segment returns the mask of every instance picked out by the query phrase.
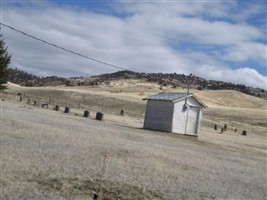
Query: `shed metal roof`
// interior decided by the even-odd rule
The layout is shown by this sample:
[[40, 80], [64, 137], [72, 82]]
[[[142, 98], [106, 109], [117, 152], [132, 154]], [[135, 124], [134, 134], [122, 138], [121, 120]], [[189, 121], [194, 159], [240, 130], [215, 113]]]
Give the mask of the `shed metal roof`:
[[177, 101], [181, 100], [185, 98], [192, 97], [196, 99], [204, 108], [207, 108], [207, 105], [205, 104], [192, 93], [186, 94], [188, 93], [160, 93], [153, 95], [142, 99], [145, 100], [150, 100], [167, 101]]
[[153, 95], [143, 99], [144, 100], [158, 100], [169, 101], [173, 101], [181, 98], [188, 97], [192, 96], [192, 93], [186, 94], [188, 93], [159, 93], [154, 95]]

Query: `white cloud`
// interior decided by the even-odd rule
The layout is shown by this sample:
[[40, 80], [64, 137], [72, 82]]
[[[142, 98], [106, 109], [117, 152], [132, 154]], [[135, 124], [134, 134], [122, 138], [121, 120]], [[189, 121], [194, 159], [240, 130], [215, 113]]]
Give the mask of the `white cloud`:
[[241, 43], [236, 45], [229, 48], [228, 49], [224, 56], [224, 60], [233, 61], [240, 61], [253, 60], [257, 62], [266, 68], [267, 58], [267, 45], [259, 43], [248, 42], [246, 43]]
[[221, 68], [216, 67], [208, 65], [204, 65], [197, 68], [198, 72], [201, 76], [205, 76], [209, 79], [214, 80], [218, 80], [235, 83], [236, 84], [246, 84], [250, 86], [263, 88], [267, 90], [267, 78], [259, 73], [254, 69], [247, 67], [240, 68], [236, 69], [230, 69], [222, 66]]
[[[265, 36], [261, 29], [245, 23], [231, 23], [222, 19], [229, 18], [229, 10], [231, 6], [237, 6], [233, 3], [223, 4], [219, 2], [210, 4], [204, 3], [182, 3], [176, 4], [161, 4], [161, 8], [157, 3], [142, 3], [124, 4], [116, 8], [118, 12], [124, 12], [132, 14], [124, 18], [82, 10], [52, 6], [53, 4], [42, 4], [42, 6], [17, 6], [7, 5], [3, 12], [3, 22], [35, 36], [88, 56], [137, 71], [154, 72], [172, 72], [188, 74], [190, 73], [210, 79], [216, 79], [266, 88], [266, 77], [260, 74], [249, 66], [238, 69], [232, 69], [226, 66], [225, 61], [241, 62], [250, 60], [266, 67], [266, 45], [257, 40], [264, 40]], [[41, 75], [54, 75], [73, 76], [112, 72], [117, 70], [62, 51], [46, 45], [4, 28], [3, 32], [12, 57], [12, 63], [16, 66]], [[202, 50], [202, 45], [215, 47], [213, 52]], [[183, 43], [188, 43], [189, 50], [183, 52], [183, 47], [175, 49]], [[200, 50], [190, 49], [190, 44], [198, 45]], [[204, 14], [214, 18], [204, 18]]]
[[154, 1], [156, 2], [150, 1], [131, 1], [127, 0], [125, 1], [121, 0], [119, 4], [115, 4], [115, 10], [119, 13], [126, 13], [134, 15], [137, 14], [144, 14], [155, 15], [162, 14], [166, 16], [198, 16], [202, 17], [203, 15], [207, 16], [224, 17], [229, 17], [229, 8], [236, 4], [234, 2], [212, 1], [214, 2], [208, 1]]

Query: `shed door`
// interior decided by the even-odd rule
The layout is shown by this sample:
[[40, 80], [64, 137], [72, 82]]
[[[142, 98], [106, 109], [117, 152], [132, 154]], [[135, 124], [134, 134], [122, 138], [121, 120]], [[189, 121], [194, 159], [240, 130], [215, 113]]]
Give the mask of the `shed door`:
[[188, 111], [187, 124], [186, 133], [191, 134], [197, 134], [198, 122], [199, 112], [200, 108], [196, 107], [191, 107], [191, 105]]

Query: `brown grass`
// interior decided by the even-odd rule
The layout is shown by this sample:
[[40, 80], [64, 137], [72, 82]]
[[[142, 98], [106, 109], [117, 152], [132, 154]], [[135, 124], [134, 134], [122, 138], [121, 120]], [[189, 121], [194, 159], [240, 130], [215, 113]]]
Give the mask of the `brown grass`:
[[[145, 108], [145, 102], [141, 101], [140, 92], [144, 92], [144, 96], [154, 93], [158, 89], [151, 84], [137, 83], [144, 86], [137, 90], [137, 85], [133, 84], [127, 93], [127, 86], [88, 88], [66, 88], [35, 88], [11, 87], [3, 97], [7, 100], [2, 103], [1, 159], [2, 165], [0, 183], [2, 199], [91, 199], [93, 191], [98, 190], [103, 192], [103, 197], [117, 199], [266, 199], [267, 180], [266, 175], [266, 116], [263, 109], [266, 105], [266, 100], [255, 99], [245, 95], [244, 99], [252, 102], [241, 102], [237, 108], [234, 104], [241, 100], [232, 98], [233, 103], [228, 107], [223, 98], [229, 98], [224, 90], [215, 102], [215, 92], [205, 91], [197, 95], [210, 106], [205, 112], [201, 134], [198, 139], [190, 137], [151, 131], [141, 130], [143, 113], [139, 111]], [[104, 107], [105, 121], [101, 122], [81, 117], [83, 110], [71, 108], [71, 114], [42, 109], [21, 103], [14, 97], [17, 92], [25, 93], [39, 99], [52, 95], [62, 106], [66, 104], [75, 105], [81, 96], [88, 100], [88, 104], [97, 110], [101, 108], [100, 98], [109, 103]], [[228, 131], [222, 134], [212, 129], [214, 122], [221, 126], [228, 122]], [[127, 102], [125, 106], [126, 116], [119, 116], [120, 102]], [[248, 136], [243, 136], [239, 133], [244, 129], [248, 130]], [[255, 101], [260, 108], [248, 106]], [[104, 159], [102, 153], [109, 154], [108, 158]], [[233, 132], [234, 127], [238, 127], [238, 133]], [[122, 90], [120, 94], [110, 92]], [[244, 95], [237, 92], [237, 96]], [[118, 106], [113, 108], [110, 104]], [[172, 89], [162, 88], [167, 91]]]

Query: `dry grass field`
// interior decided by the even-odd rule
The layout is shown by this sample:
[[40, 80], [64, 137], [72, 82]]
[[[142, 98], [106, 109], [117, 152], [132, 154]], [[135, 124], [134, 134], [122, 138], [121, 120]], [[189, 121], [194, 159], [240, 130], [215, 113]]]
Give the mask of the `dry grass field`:
[[[93, 191], [101, 191], [101, 199], [130, 199], [134, 200], [145, 199], [157, 200], [162, 199], [258, 199], [267, 199], [267, 181], [266, 172], [267, 168], [266, 153], [267, 118], [266, 113], [267, 101], [232, 91], [195, 91], [193, 92], [210, 107], [203, 114], [201, 133], [198, 138], [145, 130], [141, 129], [145, 108], [145, 102], [141, 98], [161, 91], [157, 85], [133, 81], [116, 81], [109, 86], [89, 87], [60, 87], [26, 88], [10, 84], [8, 90], [0, 97], [6, 101], [1, 101], [1, 154], [0, 199], [91, 199]], [[23, 94], [39, 101], [47, 102], [52, 95], [52, 105], [70, 106], [71, 110], [70, 114], [63, 114], [62, 109], [58, 112], [26, 104], [26, 100], [19, 103], [17, 93]], [[82, 118], [83, 109], [79, 109], [79, 103], [81, 99], [91, 112], [91, 118]], [[227, 122], [229, 130], [223, 134], [211, 129], [215, 122], [220, 128]], [[96, 111], [103, 111], [105, 116], [103, 122], [93, 120]], [[181, 91], [181, 89], [163, 88], [163, 91]], [[241, 130], [247, 130], [248, 136], [241, 136]], [[118, 115], [121, 109], [125, 110], [126, 116]], [[238, 129], [237, 133], [233, 132], [234, 127]]]

